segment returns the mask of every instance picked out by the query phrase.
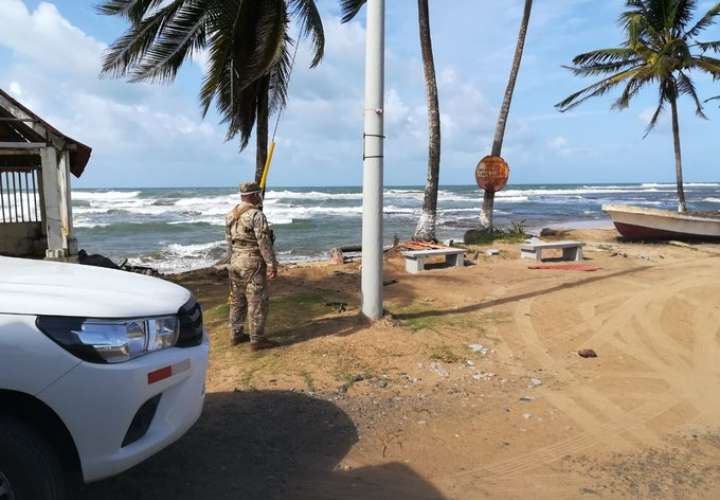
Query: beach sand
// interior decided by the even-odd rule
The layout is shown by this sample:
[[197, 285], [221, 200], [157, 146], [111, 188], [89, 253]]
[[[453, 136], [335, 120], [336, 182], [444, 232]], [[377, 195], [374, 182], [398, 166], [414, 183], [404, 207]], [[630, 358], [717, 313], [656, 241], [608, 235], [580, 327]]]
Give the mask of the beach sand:
[[[359, 265], [316, 265], [286, 269], [273, 285], [270, 334], [286, 347], [252, 355], [245, 346], [230, 347], [226, 321], [226, 276], [205, 269], [173, 278], [192, 290], [204, 304], [212, 345], [206, 410], [198, 425], [176, 444], [120, 477], [89, 487], [85, 498], [172, 498], [429, 499], [720, 498], [720, 245], [631, 244], [618, 242], [614, 230], [576, 230], [564, 237], [586, 241], [586, 263], [602, 268], [595, 272], [528, 270], [528, 260], [519, 260], [519, 245], [497, 244], [501, 256], [468, 253], [471, 265], [464, 269], [437, 269], [417, 275], [404, 274], [400, 257], [390, 257], [386, 269], [386, 297], [389, 318], [370, 326], [358, 319]], [[599, 357], [586, 359], [577, 355], [579, 349], [593, 349]]]

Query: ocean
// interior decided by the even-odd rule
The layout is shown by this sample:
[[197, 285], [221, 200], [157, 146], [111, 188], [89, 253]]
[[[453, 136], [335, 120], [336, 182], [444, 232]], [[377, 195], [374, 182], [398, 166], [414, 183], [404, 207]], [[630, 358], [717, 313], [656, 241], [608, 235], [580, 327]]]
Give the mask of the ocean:
[[[224, 257], [226, 250], [224, 239], [224, 215], [240, 200], [236, 188], [139, 188], [135, 189], [73, 189], [73, 212], [79, 246], [89, 253], [101, 253], [120, 263], [127, 259], [129, 263], [153, 267], [164, 273], [174, 273], [209, 266]], [[269, 189], [265, 201], [265, 211], [276, 234], [276, 248], [281, 262], [323, 259], [332, 247], [361, 243], [362, 196], [360, 187], [290, 187]], [[496, 196], [496, 224], [522, 223], [530, 229], [561, 223], [598, 223], [608, 220], [601, 210], [601, 204], [620, 203], [671, 209], [676, 208], [674, 184], [637, 184], [510, 185]], [[476, 186], [443, 186], [439, 192], [438, 239], [462, 239], [463, 232], [477, 225], [481, 204], [481, 193]], [[389, 244], [396, 234], [402, 240], [412, 235], [422, 205], [423, 188], [419, 186], [399, 186], [385, 188], [385, 240]], [[720, 183], [687, 183], [686, 194], [692, 210], [720, 210]]]

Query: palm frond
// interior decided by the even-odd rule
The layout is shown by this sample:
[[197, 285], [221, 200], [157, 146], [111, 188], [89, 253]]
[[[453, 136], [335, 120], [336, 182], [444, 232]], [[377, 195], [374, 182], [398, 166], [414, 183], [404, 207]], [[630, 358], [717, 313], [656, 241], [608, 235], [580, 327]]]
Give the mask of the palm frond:
[[645, 85], [652, 82], [654, 78], [652, 71], [645, 67], [644, 67], [639, 70], [635, 76], [630, 79], [623, 92], [621, 95], [613, 105], [613, 109], [618, 109], [620, 110], [628, 108], [631, 101]]
[[132, 76], [131, 81], [164, 81], [173, 80], [186, 58], [205, 46], [207, 32], [209, 12], [217, 0], [194, 0], [183, 2], [181, 6], [169, 20], [165, 23], [155, 39], [148, 48], [131, 72]]
[[101, 15], [115, 15], [126, 18], [133, 23], [138, 23], [162, 5], [163, 0], [107, 0], [96, 7], [96, 9]]
[[685, 28], [690, 22], [692, 20], [694, 11], [697, 5], [696, 0], [676, 0], [674, 4], [670, 6], [670, 12], [666, 20], [665, 28], [678, 36], [682, 35]]
[[311, 36], [313, 41], [314, 55], [311, 63], [311, 67], [317, 66], [322, 58], [324, 53], [325, 39], [323, 24], [315, 0], [289, 0], [289, 4], [292, 10], [292, 14], [296, 16], [300, 19], [300, 30], [301, 36]]
[[659, 92], [658, 107], [652, 116], [644, 134], [643, 138], [646, 138], [649, 134], [656, 126], [664, 108], [665, 103], [671, 102], [671, 99], [676, 98], [677, 90], [676, 92], [674, 80], [668, 79], [661, 82], [659, 86]]
[[131, 25], [130, 29], [107, 49], [104, 55], [101, 74], [109, 74], [115, 77], [121, 77], [127, 75], [136, 63], [142, 59], [159, 35], [165, 26], [176, 14], [183, 4], [183, 0], [175, 0], [149, 17]]
[[712, 7], [709, 10], [694, 26], [685, 33], [684, 37], [686, 40], [694, 38], [707, 28], [714, 24], [720, 14], [720, 1]]
[[720, 95], [716, 96], [709, 98], [704, 101], [706, 103], [716, 100], [720, 100]]
[[600, 49], [578, 55], [572, 59], [573, 64], [577, 66], [582, 66], [592, 64], [612, 63], [627, 60], [636, 56], [636, 52], [629, 48], [619, 47], [621, 48], [612, 48]]
[[715, 79], [720, 79], [720, 59], [704, 56], [701, 56], [693, 58], [693, 65], [696, 67], [709, 74]]
[[593, 76], [610, 73], [614, 73], [623, 69], [629, 66], [637, 66], [643, 62], [639, 59], [631, 59], [622, 61], [610, 63], [597, 64], [584, 66], [562, 66], [566, 69], [570, 70], [577, 76]]
[[344, 23], [351, 21], [359, 12], [365, 4], [367, 0], [340, 0], [341, 7], [342, 21]]
[[711, 42], [698, 42], [697, 45], [703, 52], [710, 51], [716, 52], [720, 52], [720, 41], [715, 41]]
[[559, 103], [554, 106], [562, 112], [567, 111], [581, 104], [592, 97], [603, 95], [624, 81], [637, 75], [642, 66], [635, 66], [604, 79], [574, 93]]
[[249, 59], [244, 66], [244, 72], [240, 76], [238, 84], [241, 88], [252, 83], [262, 76], [266, 75], [282, 56], [282, 48], [287, 35], [287, 29], [288, 21], [285, 0], [263, 0], [254, 26], [255, 36], [252, 52]]
[[270, 114], [277, 113], [286, 106], [288, 94], [292, 58], [289, 48], [295, 43], [290, 37], [286, 36], [285, 42], [283, 45], [282, 54], [279, 60], [273, 67], [269, 76], [270, 80], [269, 89], [269, 110]]
[[697, 93], [695, 85], [692, 81], [683, 71], [678, 72], [677, 85], [678, 92], [681, 94], [689, 95], [693, 100], [696, 106], [696, 115], [704, 119], [708, 119], [704, 112], [702, 103]]

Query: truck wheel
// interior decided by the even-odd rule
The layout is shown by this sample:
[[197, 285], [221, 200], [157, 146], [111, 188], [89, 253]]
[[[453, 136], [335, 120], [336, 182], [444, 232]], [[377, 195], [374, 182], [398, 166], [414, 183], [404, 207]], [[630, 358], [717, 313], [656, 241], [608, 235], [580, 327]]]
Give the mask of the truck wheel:
[[65, 500], [63, 471], [55, 451], [37, 431], [14, 418], [0, 416], [0, 500]]

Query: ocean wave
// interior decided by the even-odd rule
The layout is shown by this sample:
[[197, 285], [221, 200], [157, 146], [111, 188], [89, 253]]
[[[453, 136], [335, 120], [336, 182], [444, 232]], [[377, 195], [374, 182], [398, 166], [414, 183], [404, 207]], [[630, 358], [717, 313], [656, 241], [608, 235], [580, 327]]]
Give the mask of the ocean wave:
[[720, 203], [720, 198], [712, 197], [707, 197], [702, 200], [703, 202], [712, 203]]
[[496, 195], [495, 202], [498, 203], [517, 203], [528, 202], [529, 200], [528, 196], [511, 196], [497, 197]]
[[174, 243], [166, 246], [157, 252], [147, 255], [129, 258], [128, 262], [132, 265], [147, 266], [152, 267], [163, 273], [172, 274], [211, 266], [223, 258], [226, 253], [226, 242], [222, 240], [198, 244], [184, 244]]
[[[677, 185], [674, 183], [644, 183], [640, 185], [644, 187], [668, 188], [673, 193]], [[706, 187], [710, 188], [715, 187], [720, 187], [720, 183], [706, 182], [690, 182], [688, 183], [684, 183], [684, 187]]]
[[96, 200], [105, 201], [129, 199], [140, 197], [141, 191], [72, 191], [71, 198], [79, 200]]

